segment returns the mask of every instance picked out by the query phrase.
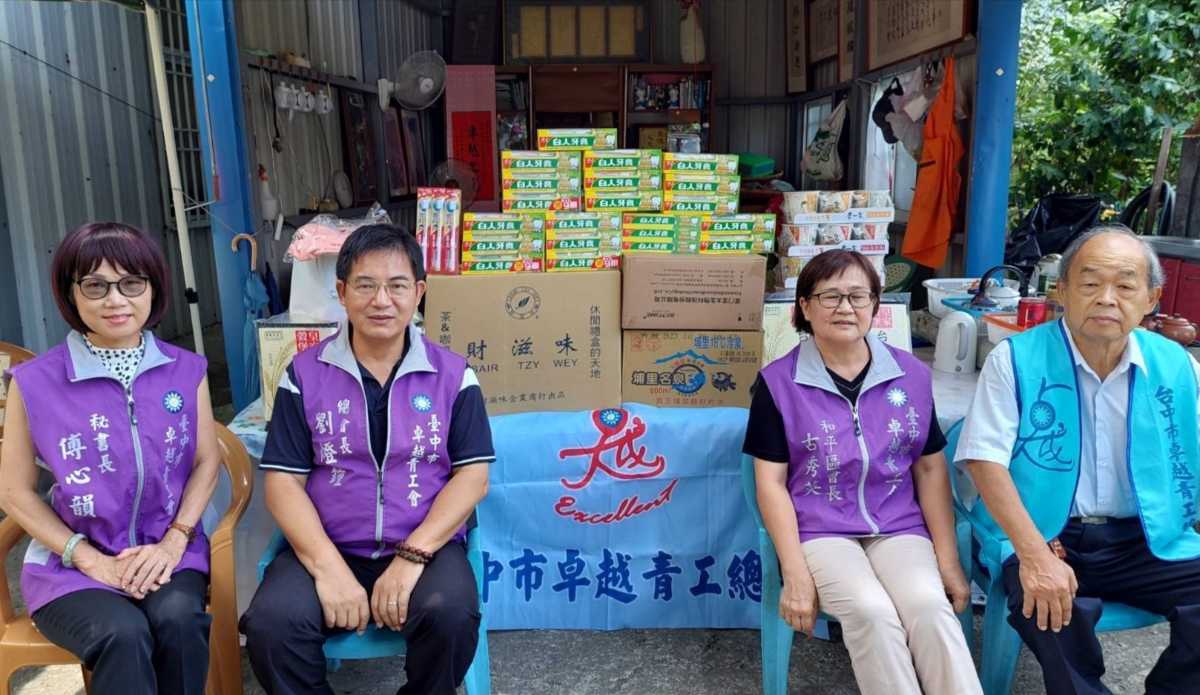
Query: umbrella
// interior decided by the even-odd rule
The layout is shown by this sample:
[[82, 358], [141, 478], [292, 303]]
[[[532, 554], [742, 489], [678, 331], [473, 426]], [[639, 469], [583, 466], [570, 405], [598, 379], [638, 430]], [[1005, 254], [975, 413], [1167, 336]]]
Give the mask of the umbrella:
[[244, 362], [243, 373], [244, 377], [243, 392], [250, 401], [260, 396], [260, 383], [256, 320], [263, 317], [263, 309], [270, 303], [266, 286], [257, 271], [257, 243], [253, 236], [248, 234], [239, 234], [232, 238], [231, 247], [236, 254], [240, 241], [247, 241], [250, 245], [251, 256], [250, 271], [247, 275], [243, 289], [242, 297], [245, 314], [242, 330], [242, 351]]

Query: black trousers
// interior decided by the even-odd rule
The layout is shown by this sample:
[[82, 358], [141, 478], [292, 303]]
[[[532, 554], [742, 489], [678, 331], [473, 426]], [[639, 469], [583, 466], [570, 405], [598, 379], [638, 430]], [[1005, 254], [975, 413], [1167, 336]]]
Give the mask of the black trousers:
[[46, 638], [76, 655], [92, 673], [92, 691], [96, 693], [127, 693], [171, 695], [203, 695], [209, 660], [209, 632], [211, 617], [205, 610], [207, 576], [193, 569], [177, 572], [167, 584], [141, 601], [103, 590], [90, 589], [74, 592], [48, 603], [33, 614], [33, 622]]
[[1037, 629], [1036, 617], [1027, 620], [1022, 614], [1023, 594], [1019, 579], [1019, 564], [1014, 556], [1005, 563], [1003, 577], [1009, 596], [1009, 621], [1041, 663], [1046, 691], [1055, 695], [1111, 693], [1100, 680], [1105, 671], [1102, 651], [1094, 629], [1101, 616], [1104, 601], [1119, 602], [1167, 617], [1171, 627], [1170, 642], [1145, 681], [1147, 694], [1179, 695], [1200, 693], [1200, 560], [1169, 562], [1158, 559], [1150, 553], [1139, 519], [1134, 518], [1087, 525], [1073, 519], [1059, 536], [1079, 585], [1070, 624], [1057, 633]]
[[[247, 638], [247, 648], [254, 673], [269, 695], [333, 695], [327, 679], [323, 646], [327, 637], [341, 630], [327, 628], [313, 579], [290, 548], [280, 553], [267, 569], [262, 582], [239, 625]], [[463, 545], [452, 541], [437, 552], [411, 592], [407, 621], [402, 631], [407, 641], [406, 684], [397, 692], [401, 695], [453, 695], [474, 658], [480, 621], [477, 590]], [[393, 558], [370, 559], [343, 554], [348, 566], [370, 597], [377, 579], [387, 568]]]

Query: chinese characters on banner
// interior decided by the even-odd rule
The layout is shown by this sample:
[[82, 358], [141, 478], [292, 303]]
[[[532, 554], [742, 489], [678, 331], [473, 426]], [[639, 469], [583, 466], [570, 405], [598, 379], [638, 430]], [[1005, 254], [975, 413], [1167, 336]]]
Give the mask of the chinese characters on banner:
[[451, 114], [453, 151], [452, 158], [466, 163], [476, 175], [477, 191], [476, 200], [492, 200], [495, 196], [494, 182], [496, 154], [493, 149], [493, 127], [491, 113], [486, 111], [460, 111]]

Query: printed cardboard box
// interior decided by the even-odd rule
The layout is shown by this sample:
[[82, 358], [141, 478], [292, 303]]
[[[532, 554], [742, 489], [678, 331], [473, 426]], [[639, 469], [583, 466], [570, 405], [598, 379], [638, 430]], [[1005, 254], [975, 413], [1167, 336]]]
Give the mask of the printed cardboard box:
[[667, 212], [684, 213], [703, 215], [730, 215], [738, 213], [739, 199], [737, 195], [726, 195], [722, 194], [700, 195], [678, 193], [671, 191], [665, 191], [662, 195], [662, 210]]
[[623, 257], [622, 328], [629, 329], [756, 331], [761, 329], [766, 267], [766, 258], [758, 255], [733, 256], [634, 254]]
[[621, 212], [602, 213], [598, 212], [571, 212], [551, 211], [546, 214], [545, 223], [547, 238], [559, 238], [575, 235], [589, 235], [601, 233], [619, 232], [622, 225]]
[[623, 193], [603, 193], [589, 192], [585, 194], [584, 203], [586, 211], [600, 211], [604, 212], [625, 211], [658, 211], [662, 205], [662, 193], [658, 191], [638, 191]]
[[593, 151], [586, 151], [583, 156], [583, 167], [586, 172], [596, 172], [618, 170], [626, 171], [630, 170], [661, 171], [663, 151], [656, 149], [623, 149], [621, 150]]
[[627, 192], [636, 191], [659, 191], [664, 187], [661, 174], [654, 172], [631, 170], [627, 171], [615, 171], [585, 172], [583, 183], [585, 196], [595, 193]]
[[611, 150], [617, 147], [617, 128], [575, 128], [573, 129], [537, 129], [538, 151]]
[[270, 420], [277, 389], [283, 374], [297, 353], [320, 342], [337, 330], [338, 324], [334, 322], [323, 322], [315, 323], [294, 321], [286, 312], [271, 318], [255, 320], [258, 339], [263, 410], [264, 419]]
[[531, 175], [523, 175], [503, 176], [502, 181], [502, 192], [535, 193], [556, 193], [562, 195], [579, 195], [582, 190], [582, 178], [577, 174], [535, 174]]
[[622, 366], [622, 396], [624, 401], [644, 403], [661, 407], [750, 407], [750, 390], [760, 366], [763, 336], [760, 331], [731, 332], [709, 331], [658, 331], [626, 330], [623, 337]]
[[510, 190], [502, 193], [502, 209], [507, 212], [534, 213], [543, 213], [551, 211], [578, 211], [581, 207], [581, 198], [577, 196], [561, 195], [554, 193], [517, 193]]
[[621, 255], [588, 255], [559, 258], [548, 258], [546, 262], [546, 272], [556, 273], [569, 272], [582, 272], [620, 269]]
[[683, 193], [708, 194], [738, 194], [740, 190], [741, 177], [715, 174], [692, 174], [673, 172], [667, 172], [663, 178], [663, 189]]
[[547, 410], [590, 410], [620, 405], [620, 274], [616, 272], [590, 272], [567, 276], [551, 273], [515, 275], [431, 277], [426, 297], [425, 330], [431, 339], [465, 357], [478, 376], [490, 415]]
[[502, 178], [513, 178], [525, 175], [548, 174], [546, 173], [577, 174], [581, 171], [582, 155], [578, 152], [567, 151], [557, 152], [548, 152], [532, 150], [506, 150], [501, 152], [501, 164]]

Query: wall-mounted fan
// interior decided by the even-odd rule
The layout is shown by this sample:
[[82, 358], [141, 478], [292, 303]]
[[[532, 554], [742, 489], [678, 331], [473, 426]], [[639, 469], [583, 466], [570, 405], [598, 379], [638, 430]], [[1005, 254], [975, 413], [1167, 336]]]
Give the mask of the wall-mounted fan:
[[395, 99], [402, 108], [413, 111], [429, 108], [443, 93], [446, 80], [446, 63], [436, 51], [422, 51], [413, 54], [404, 61], [391, 80], [382, 78], [378, 80], [379, 102], [380, 109], [386, 110], [390, 104], [391, 99]]

